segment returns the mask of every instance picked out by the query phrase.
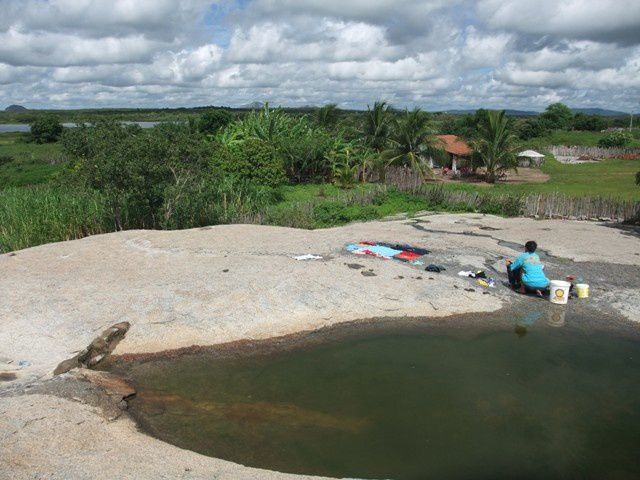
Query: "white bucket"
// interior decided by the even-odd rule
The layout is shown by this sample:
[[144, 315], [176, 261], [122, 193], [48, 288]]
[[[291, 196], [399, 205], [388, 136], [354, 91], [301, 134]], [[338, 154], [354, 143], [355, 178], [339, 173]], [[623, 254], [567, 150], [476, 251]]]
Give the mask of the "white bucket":
[[571, 285], [569, 282], [558, 280], [551, 280], [549, 288], [550, 288], [550, 302], [557, 304], [567, 304]]

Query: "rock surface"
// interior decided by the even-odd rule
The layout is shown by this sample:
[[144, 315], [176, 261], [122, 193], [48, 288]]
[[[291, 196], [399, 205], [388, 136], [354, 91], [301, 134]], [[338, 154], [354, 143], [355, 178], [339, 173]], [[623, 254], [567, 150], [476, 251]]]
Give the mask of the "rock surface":
[[[514, 257], [526, 240], [535, 239], [548, 256], [543, 256], [549, 276], [559, 279], [570, 273], [585, 277], [592, 286], [592, 305], [640, 322], [637, 302], [640, 290], [640, 242], [635, 233], [586, 222], [503, 218], [476, 214], [448, 215], [396, 219], [314, 231], [261, 226], [229, 225], [182, 231], [128, 231], [38, 247], [0, 256], [0, 373], [0, 446], [0, 478], [94, 478], [105, 475], [110, 478], [292, 478], [286, 475], [251, 469], [178, 449], [139, 433], [126, 415], [108, 423], [92, 406], [36, 387], [50, 380], [56, 365], [79, 354], [110, 326], [125, 321], [132, 326], [115, 348], [114, 354], [151, 353], [165, 350], [279, 336], [364, 318], [413, 316], [442, 317], [457, 313], [497, 310], [517, 297], [500, 284], [505, 257]], [[447, 268], [446, 272], [434, 273], [395, 261], [355, 256], [344, 251], [344, 243], [363, 240], [411, 243], [431, 249], [429, 261]], [[498, 280], [498, 288], [485, 290], [467, 278], [457, 277], [457, 270], [482, 269]], [[307, 254], [321, 255], [323, 259], [298, 261], [292, 257]]]

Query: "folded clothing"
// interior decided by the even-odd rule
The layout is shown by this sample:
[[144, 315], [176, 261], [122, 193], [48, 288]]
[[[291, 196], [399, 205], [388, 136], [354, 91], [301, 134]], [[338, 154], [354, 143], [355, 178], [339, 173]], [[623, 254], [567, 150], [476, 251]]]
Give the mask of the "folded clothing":
[[415, 253], [419, 256], [426, 255], [430, 253], [428, 250], [418, 247], [416, 247], [406, 244], [398, 244], [382, 243], [377, 244], [384, 246], [403, 251]]
[[368, 255], [380, 258], [388, 259], [393, 258], [402, 261], [416, 264], [418, 258], [429, 253], [428, 250], [408, 245], [384, 243], [376, 243], [368, 241], [364, 241], [356, 243], [346, 244], [345, 249], [353, 254], [364, 255]]
[[409, 251], [401, 251], [401, 252], [395, 255], [394, 258], [397, 259], [410, 262], [415, 260], [421, 256], [417, 253]]

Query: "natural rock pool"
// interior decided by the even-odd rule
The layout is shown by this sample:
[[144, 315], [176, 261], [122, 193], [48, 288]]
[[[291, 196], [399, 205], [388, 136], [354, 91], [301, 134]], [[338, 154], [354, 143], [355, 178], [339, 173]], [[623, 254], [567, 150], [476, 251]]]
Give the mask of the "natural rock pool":
[[176, 446], [250, 466], [286, 472], [343, 477], [408, 479], [553, 478], [634, 479], [640, 477], [640, 343], [637, 327], [627, 325], [611, 329], [608, 321], [550, 308], [507, 318], [502, 314], [469, 315], [440, 321], [385, 321], [360, 323], [294, 339], [215, 348], [173, 356], [115, 360], [110, 369], [131, 378], [139, 392], [128, 408], [143, 430]]

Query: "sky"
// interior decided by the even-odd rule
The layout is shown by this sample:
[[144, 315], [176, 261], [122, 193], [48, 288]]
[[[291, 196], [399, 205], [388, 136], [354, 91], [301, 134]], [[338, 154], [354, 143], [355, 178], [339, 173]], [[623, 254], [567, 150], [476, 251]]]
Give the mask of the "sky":
[[13, 104], [43, 108], [239, 106], [258, 101], [287, 107], [336, 103], [343, 108], [363, 108], [377, 100], [386, 100], [398, 108], [418, 106], [431, 111], [462, 108], [505, 108], [540, 110], [559, 100], [573, 107], [595, 107], [640, 112], [640, 0], [267, 0], [0, 0], [0, 108]]

